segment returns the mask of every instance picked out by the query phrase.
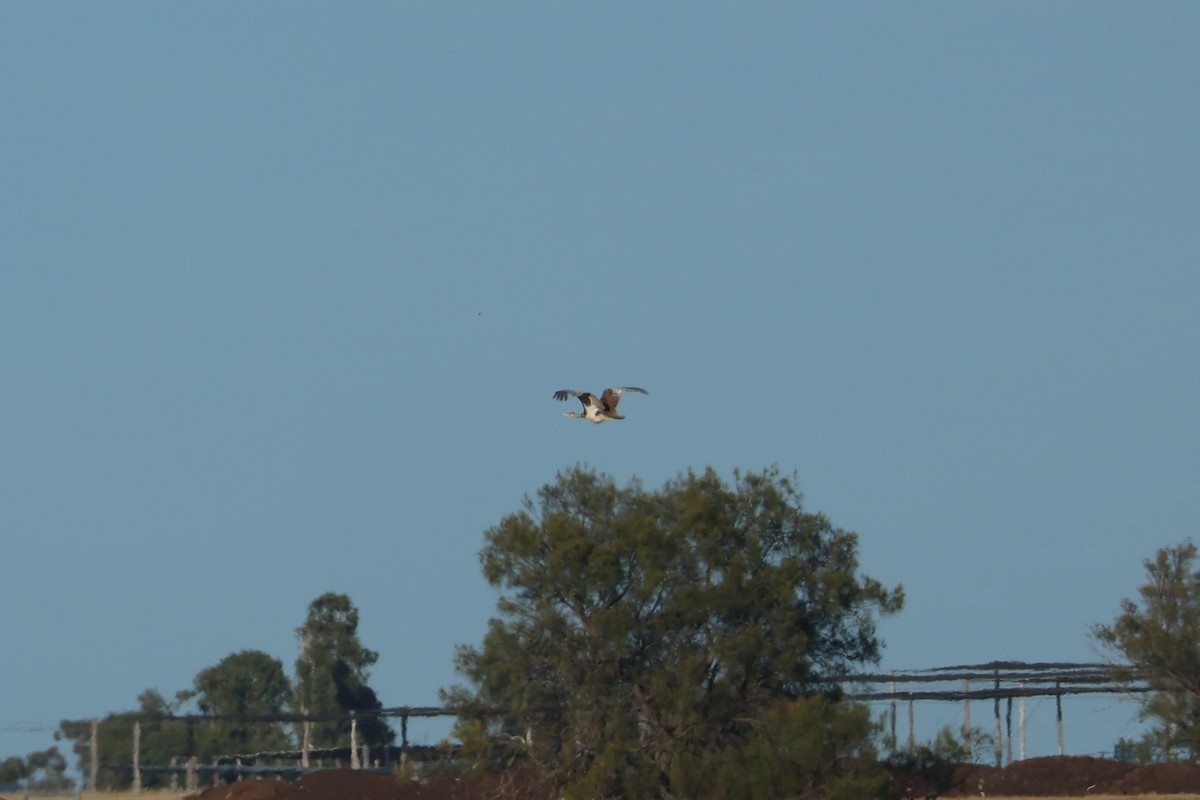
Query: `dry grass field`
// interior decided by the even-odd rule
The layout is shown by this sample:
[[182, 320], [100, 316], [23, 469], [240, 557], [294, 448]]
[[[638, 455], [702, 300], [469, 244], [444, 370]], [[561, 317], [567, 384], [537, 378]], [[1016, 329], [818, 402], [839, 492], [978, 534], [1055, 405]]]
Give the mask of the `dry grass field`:
[[[182, 800], [187, 797], [187, 793], [158, 790], [148, 790], [137, 793], [130, 791], [95, 791], [85, 790], [61, 795], [29, 794], [29, 800], [84, 800]], [[3, 796], [5, 800], [23, 800], [24, 795], [10, 793]]]

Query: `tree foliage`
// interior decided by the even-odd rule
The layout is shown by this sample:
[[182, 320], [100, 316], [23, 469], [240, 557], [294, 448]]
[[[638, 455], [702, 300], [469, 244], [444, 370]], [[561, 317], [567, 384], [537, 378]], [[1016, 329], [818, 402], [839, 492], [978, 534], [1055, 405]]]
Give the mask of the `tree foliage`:
[[[368, 668], [378, 660], [378, 654], [364, 647], [358, 637], [358, 610], [346, 595], [327, 593], [310, 602], [306, 623], [296, 630], [302, 644], [294, 687], [285, 675], [281, 661], [259, 650], [235, 652], [195, 675], [192, 689], [179, 692], [171, 702], [151, 688], [139, 695], [137, 711], [110, 714], [97, 721], [96, 743], [102, 765], [97, 774], [98, 788], [116, 789], [129, 787], [135, 726], [140, 726], [139, 759], [143, 765], [165, 765], [175, 758], [195, 757], [205, 760], [221, 755], [234, 755], [288, 749], [296, 745], [282, 723], [268, 719], [284, 713], [290, 707], [302, 713], [331, 718], [331, 722], [316, 724], [310, 745], [317, 748], [348, 746], [350, 724], [340, 719], [353, 711], [375, 711], [383, 706], [367, 683]], [[71, 740], [81, 773], [89, 775], [92, 756], [92, 720], [63, 720], [55, 737]], [[390, 744], [395, 736], [381, 718], [369, 718], [358, 721], [359, 744]], [[150, 771], [142, 774], [143, 785], [150, 788], [169, 780], [165, 773]], [[20, 761], [7, 760], [4, 768], [12, 772]], [[193, 701], [193, 716], [178, 718]], [[213, 719], [196, 719], [194, 711]]]
[[[1144, 561], [1148, 581], [1139, 589], [1140, 601], [1125, 599], [1121, 602], [1121, 612], [1111, 625], [1096, 625], [1092, 634], [1099, 643], [1123, 657], [1136, 673], [1146, 679], [1152, 691], [1143, 697], [1142, 717], [1158, 721], [1148, 735], [1152, 743], [1163, 750], [1185, 749], [1194, 761], [1200, 754], [1200, 570], [1196, 567], [1197, 547], [1190, 541], [1159, 549], [1154, 559]], [[1119, 674], [1128, 675], [1128, 670], [1118, 668]]]
[[[96, 741], [99, 756], [98, 783], [96, 788], [109, 789], [127, 788], [131, 781], [130, 770], [115, 765], [131, 764], [135, 724], [140, 725], [141, 735], [139, 745], [140, 761], [144, 764], [168, 764], [171, 758], [189, 753], [189, 735], [185, 724], [166, 719], [176, 712], [185, 695], [178, 695], [175, 702], [169, 702], [156, 690], [148, 689], [138, 696], [138, 710], [111, 714], [98, 720]], [[80, 772], [89, 775], [92, 758], [96, 755], [91, 748], [91, 720], [62, 720], [56, 736], [73, 741], [73, 751], [77, 755]], [[164, 785], [169, 778], [162, 773], [145, 773], [142, 785], [148, 788]]]
[[0, 761], [0, 784], [20, 784], [24, 789], [42, 792], [57, 792], [73, 788], [74, 782], [64, 774], [67, 766], [66, 760], [55, 746], [46, 750], [33, 752], [23, 758], [15, 756]]
[[481, 558], [484, 576], [503, 593], [481, 647], [460, 646], [455, 663], [477, 690], [455, 689], [446, 696], [460, 707], [465, 730], [492, 707], [506, 709], [506, 730], [527, 758], [551, 771], [579, 796], [692, 797], [765, 797], [801, 794], [799, 786], [823, 786], [828, 796], [858, 796], [881, 775], [868, 755], [872, 727], [865, 711], [839, 698], [835, 677], [859, 663], [877, 661], [880, 650], [873, 620], [901, 608], [902, 592], [858, 573], [856, 534], [836, 528], [823, 515], [804, 512], [794, 483], [774, 470], [736, 475], [729, 486], [712, 471], [682, 474], [658, 491], [646, 491], [637, 480], [620, 489], [611, 478], [578, 466], [561, 473], [519, 511], [486, 532]]
[[[201, 713], [216, 716], [257, 717], [276, 715], [284, 712], [293, 692], [279, 660], [261, 651], [247, 650], [229, 655], [217, 664], [198, 673], [194, 680], [196, 704]], [[291, 743], [279, 722], [261, 721], [216, 721], [203, 728], [203, 749], [226, 754], [250, 753], [288, 748]]]
[[908, 797], [942, 797], [961, 785], [962, 777], [958, 770], [963, 763], [980, 762], [986, 751], [994, 751], [995, 743], [993, 737], [977, 727], [958, 732], [947, 726], [941, 729], [933, 739], [926, 742], [909, 742], [905, 747], [898, 747], [894, 737], [885, 737], [885, 746], [890, 750], [885, 761], [894, 780], [893, 793]]
[[[97, 721], [97, 748], [99, 752], [98, 788], [121, 789], [131, 785], [132, 772], [123, 766], [133, 763], [134, 725], [140, 726], [139, 760], [142, 765], [165, 765], [175, 758], [197, 757], [205, 761], [216, 756], [285, 749], [292, 745], [282, 725], [265, 721], [232, 721], [220, 719], [196, 722], [176, 718], [193, 699], [199, 712], [208, 716], [266, 716], [283, 713], [291, 690], [280, 661], [260, 651], [245, 651], [229, 655], [217, 664], [200, 671], [194, 678], [194, 690], [178, 692], [172, 702], [152, 688], [139, 695], [137, 711], [110, 714]], [[91, 720], [70, 720], [61, 722], [58, 736], [72, 741], [82, 774], [91, 772]], [[142, 786], [149, 788], [165, 785], [171, 778], [163, 772], [148, 771], [142, 774]]]
[[[364, 647], [358, 637], [359, 612], [347, 595], [329, 592], [310, 602], [306, 621], [296, 632], [300, 642], [300, 653], [296, 663], [296, 683], [293, 703], [301, 714], [339, 716], [354, 711], [372, 711], [383, 708], [375, 693], [368, 685], [369, 669], [378, 659], [378, 654]], [[312, 744], [317, 747], [348, 746], [350, 722], [328, 722], [313, 725]], [[357, 727], [360, 743], [375, 745], [390, 744], [395, 736], [381, 717], [360, 720]]]

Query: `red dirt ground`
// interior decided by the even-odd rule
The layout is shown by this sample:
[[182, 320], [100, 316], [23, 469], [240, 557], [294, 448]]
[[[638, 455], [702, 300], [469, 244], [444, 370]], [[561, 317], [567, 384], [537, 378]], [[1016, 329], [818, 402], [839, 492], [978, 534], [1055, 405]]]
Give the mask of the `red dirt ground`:
[[[945, 797], [990, 796], [1066, 796], [1200, 793], [1200, 765], [1179, 763], [1143, 766], [1088, 757], [1051, 757], [1022, 760], [1003, 768], [964, 764], [955, 769], [950, 787], [940, 794]], [[390, 775], [346, 770], [327, 770], [311, 773], [295, 781], [251, 780], [211, 788], [192, 797], [196, 800], [478, 800], [504, 798], [511, 800], [557, 800], [557, 794], [546, 787], [501, 785], [495, 777], [443, 774], [426, 783], [400, 782]], [[936, 790], [919, 779], [898, 777], [894, 784], [900, 797], [933, 797]]]
[[511, 776], [506, 780], [495, 776], [444, 773], [425, 783], [399, 780], [391, 775], [359, 771], [330, 769], [309, 773], [294, 781], [272, 780], [244, 780], [233, 784], [216, 786], [192, 796], [189, 800], [485, 800], [558, 800], [558, 794], [546, 786], [539, 789], [526, 781], [514, 786]]
[[[1096, 758], [1075, 756], [1034, 758], [1016, 762], [1002, 768], [973, 764], [961, 765], [955, 769], [950, 786], [940, 794], [945, 797], [990, 796], [1065, 796], [1159, 794], [1200, 794], [1200, 765], [1180, 763], [1141, 765]], [[893, 783], [903, 797], [926, 797], [933, 788], [916, 778], [897, 778]]]

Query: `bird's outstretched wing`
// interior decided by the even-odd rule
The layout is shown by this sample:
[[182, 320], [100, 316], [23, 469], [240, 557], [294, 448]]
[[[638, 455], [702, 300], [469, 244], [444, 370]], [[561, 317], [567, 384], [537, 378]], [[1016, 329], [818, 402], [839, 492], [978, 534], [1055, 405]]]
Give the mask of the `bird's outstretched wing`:
[[554, 393], [554, 398], [560, 401], [564, 401], [573, 396], [579, 399], [585, 410], [590, 407], [596, 407], [600, 410], [603, 410], [603, 406], [595, 395], [589, 392], [577, 390], [560, 390]]
[[647, 390], [637, 387], [611, 387], [604, 390], [600, 399], [602, 404], [607, 408], [611, 410], [616, 408], [621, 396], [625, 392], [635, 392], [644, 394], [648, 394]]

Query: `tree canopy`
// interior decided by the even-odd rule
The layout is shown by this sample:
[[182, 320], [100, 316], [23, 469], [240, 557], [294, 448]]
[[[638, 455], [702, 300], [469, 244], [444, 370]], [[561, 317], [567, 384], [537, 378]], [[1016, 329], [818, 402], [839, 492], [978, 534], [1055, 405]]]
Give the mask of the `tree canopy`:
[[[798, 489], [775, 469], [736, 474], [729, 485], [712, 470], [685, 473], [650, 492], [636, 480], [620, 488], [612, 478], [578, 466], [560, 473], [520, 510], [486, 532], [481, 561], [485, 578], [503, 593], [481, 646], [460, 646], [455, 665], [477, 688], [445, 693], [460, 706], [464, 736], [496, 707], [505, 711], [505, 728], [526, 758], [557, 776], [572, 791], [589, 796], [769, 797], [793, 794], [814, 781], [830, 787], [828, 796], [867, 796], [878, 781], [867, 710], [840, 699], [836, 677], [858, 664], [879, 660], [874, 618], [900, 610], [904, 594], [858, 572], [856, 534], [834, 527], [825, 516], [804, 511]], [[744, 773], [733, 767], [744, 762], [754, 768]]]
[[0, 763], [0, 784], [19, 784], [26, 790], [50, 792], [60, 792], [73, 787], [73, 781], [65, 775], [66, 761], [56, 746], [46, 750], [33, 752], [23, 758], [14, 756], [3, 759]]
[[[110, 714], [99, 720], [97, 726], [97, 748], [99, 752], [98, 788], [112, 789], [128, 787], [130, 780], [130, 770], [117, 765], [131, 761], [134, 725], [139, 725], [141, 730], [140, 751], [141, 762], [147, 764], [167, 764], [172, 757], [191, 754], [188, 731], [185, 725], [166, 720], [178, 710], [188, 693], [180, 693], [173, 702], [166, 700], [157, 690], [147, 689], [138, 696], [138, 708], [134, 711]], [[59, 735], [73, 742], [73, 750], [77, 756], [80, 770], [85, 776], [89, 773], [93, 752], [91, 746], [91, 719], [60, 721]], [[167, 778], [163, 773], [146, 773], [142, 784], [148, 788], [165, 785]]]
[[1142, 700], [1142, 717], [1157, 722], [1148, 734], [1147, 743], [1163, 752], [1183, 748], [1194, 761], [1200, 754], [1200, 571], [1197, 567], [1197, 546], [1190, 541], [1159, 549], [1153, 559], [1144, 562], [1148, 581], [1139, 588], [1140, 600], [1124, 599], [1121, 603], [1121, 612], [1111, 625], [1096, 625], [1092, 634], [1098, 642], [1119, 655], [1146, 680], [1151, 690]]
[[[268, 654], [258, 650], [246, 650], [227, 656], [217, 664], [198, 673], [194, 680], [196, 703], [200, 713], [216, 716], [259, 717], [283, 713], [290, 699], [292, 691], [281, 662]], [[206, 726], [204, 732], [205, 748], [215, 752], [232, 754], [284, 749], [291, 743], [279, 724], [264, 721], [222, 721]]]
[[[354, 711], [377, 710], [383, 706], [368, 684], [369, 669], [378, 659], [377, 653], [364, 647], [358, 637], [359, 611], [347, 595], [329, 592], [310, 602], [305, 623], [296, 630], [300, 643], [300, 651], [295, 666], [296, 677], [293, 703], [300, 714], [338, 716]], [[319, 747], [347, 746], [350, 724], [345, 722], [315, 723], [312, 733], [312, 745]], [[382, 717], [363, 719], [357, 726], [360, 744], [378, 745], [391, 743], [395, 736]]]

